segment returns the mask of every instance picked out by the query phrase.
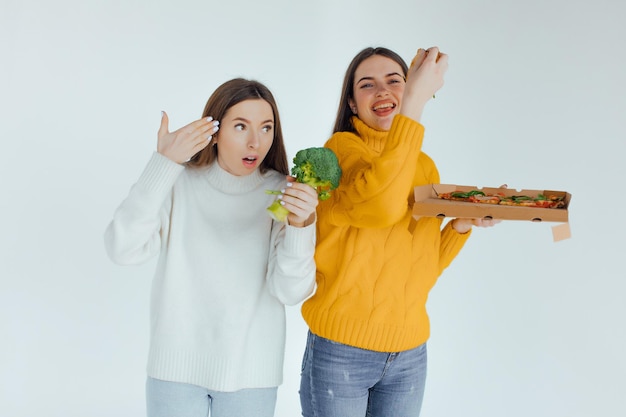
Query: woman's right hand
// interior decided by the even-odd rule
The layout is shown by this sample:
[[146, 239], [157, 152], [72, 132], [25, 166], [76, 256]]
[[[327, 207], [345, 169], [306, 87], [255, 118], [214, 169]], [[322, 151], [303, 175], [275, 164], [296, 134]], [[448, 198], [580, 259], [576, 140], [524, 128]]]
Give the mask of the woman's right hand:
[[157, 151], [171, 160], [180, 164], [188, 161], [197, 153], [209, 145], [212, 135], [218, 131], [219, 127], [219, 122], [214, 120], [210, 117], [197, 120], [173, 132], [169, 132], [169, 120], [166, 113], [162, 112], [161, 124], [158, 133]]
[[427, 50], [420, 48], [412, 61], [408, 71], [406, 84], [401, 105], [400, 113], [419, 121], [425, 105], [443, 85], [444, 81], [443, 77], [448, 67], [448, 56], [440, 52], [437, 47], [432, 47]]

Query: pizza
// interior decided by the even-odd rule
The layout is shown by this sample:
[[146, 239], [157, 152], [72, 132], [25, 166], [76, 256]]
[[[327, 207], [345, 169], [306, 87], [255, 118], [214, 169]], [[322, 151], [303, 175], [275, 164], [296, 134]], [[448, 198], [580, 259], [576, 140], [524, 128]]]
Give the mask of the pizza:
[[497, 192], [492, 194], [488, 194], [479, 190], [472, 190], [468, 191], [456, 191], [438, 194], [438, 198], [446, 200], [468, 202], [475, 203], [492, 204], [514, 206], [545, 208], [564, 208], [565, 204], [564, 197], [553, 194], [538, 194], [536, 197], [524, 195], [515, 195], [507, 196], [503, 193]]

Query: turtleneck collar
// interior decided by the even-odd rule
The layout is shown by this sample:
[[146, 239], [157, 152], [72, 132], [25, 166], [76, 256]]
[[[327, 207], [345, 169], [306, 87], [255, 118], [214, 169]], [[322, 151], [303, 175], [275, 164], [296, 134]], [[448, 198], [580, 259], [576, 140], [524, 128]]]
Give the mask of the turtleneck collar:
[[247, 176], [237, 176], [233, 175], [221, 168], [218, 162], [214, 161], [206, 170], [207, 179], [211, 185], [220, 191], [229, 194], [240, 194], [248, 192], [258, 187], [264, 180], [264, 176], [261, 174], [259, 168]]
[[351, 120], [355, 129], [360, 137], [366, 145], [372, 149], [377, 152], [381, 152], [383, 149], [385, 144], [385, 140], [388, 134], [388, 131], [380, 131], [372, 128], [367, 125], [360, 119], [356, 116], [352, 116]]

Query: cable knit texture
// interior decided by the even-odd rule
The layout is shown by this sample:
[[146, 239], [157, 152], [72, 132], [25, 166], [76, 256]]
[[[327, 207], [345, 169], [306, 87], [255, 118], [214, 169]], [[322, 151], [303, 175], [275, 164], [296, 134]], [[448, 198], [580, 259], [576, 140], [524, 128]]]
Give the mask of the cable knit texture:
[[193, 384], [219, 391], [233, 391], [245, 388], [275, 387], [281, 384], [285, 339], [285, 304], [297, 304], [311, 294], [315, 284], [315, 265], [313, 259], [315, 244], [315, 224], [301, 229], [272, 221], [265, 210], [275, 197], [264, 193], [269, 189], [282, 189], [286, 183], [285, 176], [273, 171], [262, 175], [257, 171], [247, 176], [234, 176], [220, 168], [217, 162], [204, 169], [186, 168], [155, 152], [139, 179], [115, 213], [105, 233], [105, 246], [111, 258], [121, 264], [137, 264], [159, 255], [151, 293], [151, 336], [147, 370], [149, 376], [159, 379]]
[[470, 234], [458, 234], [448, 223], [442, 230], [442, 221], [435, 218], [412, 219], [415, 186], [439, 183], [439, 174], [433, 160], [421, 151], [424, 129], [422, 125], [402, 115], [396, 115], [388, 132], [374, 130], [353, 116], [353, 122], [358, 134], [347, 132], [335, 133], [324, 145], [336, 152], [344, 173], [340, 185], [331, 198], [318, 205], [318, 241], [315, 258], [317, 265], [317, 291], [302, 306], [303, 317], [313, 333], [341, 343], [365, 349], [386, 352], [397, 352], [417, 347], [428, 339], [430, 331], [426, 305], [428, 294], [442, 272], [460, 251]]

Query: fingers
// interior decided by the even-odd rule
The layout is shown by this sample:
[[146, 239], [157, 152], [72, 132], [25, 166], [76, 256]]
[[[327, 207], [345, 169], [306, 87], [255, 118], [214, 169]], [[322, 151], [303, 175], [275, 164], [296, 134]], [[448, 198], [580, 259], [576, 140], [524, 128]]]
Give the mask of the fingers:
[[419, 48], [417, 52], [410, 65], [410, 68], [419, 68], [423, 62], [425, 57], [426, 57], [426, 52], [423, 48]]
[[169, 132], [169, 126], [168, 128], [169, 123], [169, 119], [167, 114], [165, 111], [161, 111], [162, 115], [160, 126], [158, 132], [158, 137], [160, 138], [168, 134]]
[[418, 49], [416, 54], [411, 63], [410, 68], [417, 69], [421, 66], [424, 62], [437, 63], [441, 62], [442, 64], [447, 65], [448, 55], [441, 52], [438, 47], [432, 47], [426, 50], [422, 48]]
[[444, 75], [447, 70], [447, 55], [441, 53], [437, 47], [433, 47], [426, 50], [420, 48], [417, 53], [413, 61], [412, 66], [408, 72], [404, 94], [400, 107], [400, 113], [419, 122], [423, 111], [426, 104], [444, 84]]
[[215, 121], [210, 117], [207, 118], [199, 119], [183, 127], [176, 131], [176, 140], [181, 143], [181, 145], [187, 144], [193, 152], [191, 156], [208, 146], [213, 136], [219, 129], [219, 121]]
[[210, 144], [210, 138], [206, 139], [198, 138], [194, 143], [194, 144], [191, 150], [191, 154], [190, 159], [199, 152], [205, 148]]
[[439, 49], [436, 47], [432, 47], [425, 51], [426, 56], [425, 57], [425, 61], [436, 62], [437, 62], [439, 55]]
[[440, 52], [439, 48], [437, 47], [431, 47], [426, 51], [426, 55], [425, 60], [432, 62], [433, 60], [436, 64], [437, 63], [441, 62], [442, 64], [447, 63], [448, 57], [448, 55], [444, 53]]
[[158, 133], [158, 144], [157, 148], [158, 152], [178, 163], [182, 163], [189, 160], [200, 151], [209, 145], [210, 141], [219, 128], [219, 121], [215, 121], [210, 117], [197, 120], [173, 132], [169, 132], [169, 119], [166, 113], [162, 111], [162, 118]]
[[203, 123], [196, 127], [194, 134], [198, 137], [200, 141], [205, 138], [209, 142], [218, 131], [220, 122], [209, 117], [209, 118], [204, 119], [204, 123]]
[[300, 207], [309, 206], [316, 207], [318, 203], [318, 197], [317, 190], [306, 184], [299, 183], [294, 181], [295, 182], [289, 182], [283, 193], [283, 201]]
[[184, 126], [176, 131], [176, 134], [180, 136], [185, 136], [191, 138], [196, 138], [199, 136], [204, 136], [205, 139], [217, 132], [219, 128], [219, 121], [214, 121], [212, 117], [206, 117], [208, 118], [203, 118], [190, 123], [188, 125]]
[[501, 219], [474, 219], [475, 220], [473, 222], [474, 226], [486, 228], [494, 226], [502, 221]]
[[495, 226], [503, 220], [499, 219], [495, 219], [473, 218], [456, 218], [451, 221], [452, 222], [452, 226], [457, 232], [461, 233], [465, 233], [469, 231], [473, 226], [476, 227], [486, 228]]
[[291, 177], [287, 177], [288, 182], [281, 196], [279, 197], [282, 201], [282, 205], [296, 217], [295, 221], [303, 222], [311, 216], [315, 211], [319, 201], [318, 197], [317, 190], [310, 186], [309, 185], [296, 182]]

